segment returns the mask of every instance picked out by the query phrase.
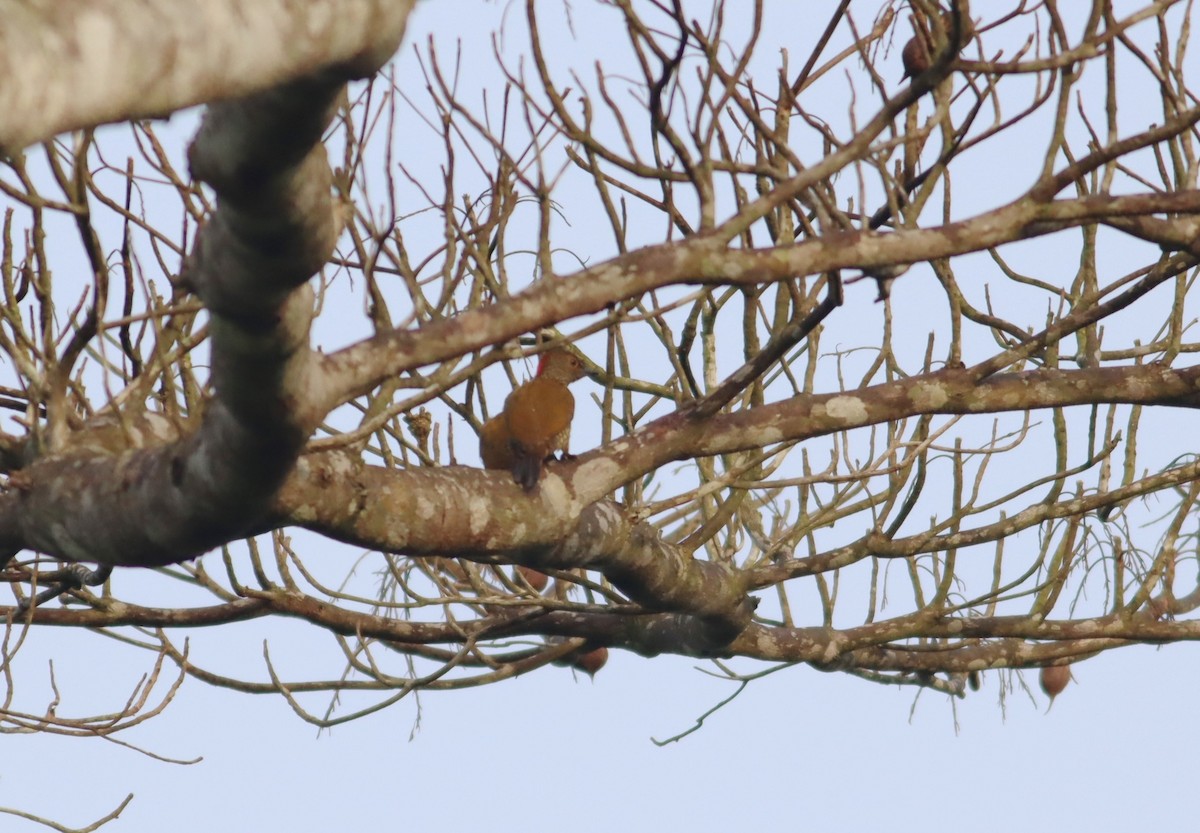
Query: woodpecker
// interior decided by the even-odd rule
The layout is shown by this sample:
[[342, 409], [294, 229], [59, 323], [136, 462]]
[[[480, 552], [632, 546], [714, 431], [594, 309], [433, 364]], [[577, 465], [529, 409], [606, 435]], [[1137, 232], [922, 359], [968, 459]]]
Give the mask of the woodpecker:
[[512, 470], [515, 462], [515, 458], [509, 443], [509, 435], [504, 414], [502, 413], [484, 422], [480, 432], [480, 455], [485, 469], [495, 469]]
[[[914, 22], [914, 35], [905, 45], [901, 54], [904, 70], [903, 79], [914, 78], [929, 69], [933, 62], [930, 47], [934, 44], [930, 43], [932, 32], [919, 32]], [[932, 18], [933, 26], [937, 28], [948, 38], [953, 33], [953, 13], [943, 10], [940, 19]], [[972, 21], [964, 15], [961, 19], [962, 23], [961, 43], [964, 48], [966, 43], [975, 33]]]
[[902, 50], [901, 57], [904, 70], [902, 79], [915, 78], [928, 69], [931, 64], [929, 51], [922, 34], [917, 33], [906, 43]]
[[544, 462], [559, 451], [568, 456], [571, 423], [574, 412], [574, 398], [567, 386], [586, 375], [582, 358], [564, 348], [557, 348], [542, 353], [535, 377], [513, 390], [506, 400], [502, 413], [484, 423], [480, 433], [480, 455], [486, 468], [511, 470], [515, 482], [530, 492], [539, 480]]

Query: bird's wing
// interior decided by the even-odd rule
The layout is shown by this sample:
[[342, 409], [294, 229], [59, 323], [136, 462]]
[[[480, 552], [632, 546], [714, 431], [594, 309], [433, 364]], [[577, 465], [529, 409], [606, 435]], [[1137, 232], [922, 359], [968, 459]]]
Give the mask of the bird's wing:
[[510, 444], [505, 419], [501, 414], [486, 421], [480, 431], [480, 455], [485, 468], [492, 469], [512, 469], [514, 458]]
[[506, 402], [505, 416], [511, 439], [528, 451], [545, 455], [557, 449], [556, 442], [558, 437], [570, 428], [574, 410], [574, 397], [565, 385], [556, 380], [539, 377], [530, 381], [513, 391]]

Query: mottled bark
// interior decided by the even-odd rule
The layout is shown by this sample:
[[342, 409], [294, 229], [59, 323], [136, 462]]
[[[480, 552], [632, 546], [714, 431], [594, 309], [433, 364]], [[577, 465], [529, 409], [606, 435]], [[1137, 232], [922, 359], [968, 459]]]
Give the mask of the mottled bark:
[[[180, 281], [198, 295], [210, 312], [213, 398], [192, 434], [171, 445], [113, 454], [66, 448], [23, 469], [0, 500], [0, 545], [8, 552], [28, 547], [66, 559], [117, 565], [159, 565], [189, 559], [252, 530], [323, 414], [309, 405], [316, 383], [308, 337], [314, 300], [307, 281], [329, 260], [338, 231], [331, 196], [331, 174], [321, 136], [347, 79], [376, 68], [360, 63], [352, 67], [334, 67], [248, 98], [212, 105], [188, 155], [194, 176], [217, 191], [219, 206], [201, 232]], [[394, 39], [386, 50], [376, 46], [368, 53], [384, 60], [396, 46]]]
[[[734, 414], [721, 414], [694, 425], [679, 415], [663, 418], [632, 435], [570, 463], [552, 466], [537, 492], [527, 496], [504, 475], [463, 468], [391, 470], [366, 465], [350, 455], [337, 452], [306, 456], [279, 495], [276, 522], [296, 524], [357, 545], [417, 556], [449, 556], [543, 568], [585, 568], [598, 571], [644, 610], [699, 618], [654, 618], [608, 626], [589, 616], [586, 626], [558, 629], [547, 620], [538, 621], [544, 632], [570, 636], [600, 635], [616, 644], [648, 654], [668, 650], [705, 655], [716, 653], [748, 623], [749, 589], [768, 587], [787, 579], [842, 568], [869, 556], [900, 557], [998, 539], [1047, 519], [1096, 509], [1141, 493], [1141, 488], [1096, 495], [1079, 504], [1068, 501], [976, 531], [962, 530], [947, 536], [914, 536], [893, 542], [869, 533], [857, 544], [805, 559], [784, 559], [743, 573], [729, 565], [702, 561], [665, 542], [653, 526], [629, 518], [618, 505], [602, 499], [623, 484], [673, 460], [755, 448], [771, 442], [798, 441], [841, 430], [923, 414], [990, 413], [1098, 402], [1117, 402], [1195, 407], [1200, 404], [1200, 368], [1175, 369], [1161, 366], [1134, 366], [1072, 371], [1047, 369], [998, 375], [977, 384], [968, 370], [952, 369], [845, 394], [800, 397]], [[1160, 489], [1195, 478], [1195, 465], [1149, 484]], [[786, 659], [780, 652], [764, 658]]]
[[[731, 248], [728, 244], [741, 225], [733, 220], [715, 234], [640, 249], [557, 280], [543, 280], [495, 307], [469, 309], [456, 316], [424, 326], [418, 331], [397, 330], [362, 342], [330, 356], [323, 366], [329, 408], [351, 396], [362, 395], [383, 380], [399, 373], [495, 344], [574, 316], [598, 312], [622, 300], [674, 284], [738, 285], [748, 287], [849, 268], [873, 271], [970, 253], [1118, 217], [1138, 217], [1166, 212], [1200, 213], [1200, 189], [1172, 193], [1074, 199], [1040, 202], [1030, 196], [972, 218], [935, 227], [881, 233], [857, 231], [827, 234], [792, 245], [760, 249]], [[1176, 239], [1190, 235], [1194, 222], [1186, 216], [1162, 222], [1161, 234]], [[1176, 133], [1200, 121], [1198, 107], [1171, 121]]]
[[103, 0], [1, 0], [0, 11], [0, 78], [0, 153], [14, 153], [64, 131], [130, 119], [165, 118], [177, 110], [193, 105], [241, 97], [336, 68], [348, 77], [368, 76], [394, 53], [415, 0], [311, 0], [301, 3], [278, 0], [218, 0], [200, 3], [148, 0], [132, 3]]
[[[226, 603], [183, 611], [138, 606], [79, 590], [89, 609], [27, 611], [32, 622], [84, 626], [195, 627], [272, 615], [297, 618], [371, 648], [370, 640], [441, 666], [422, 679], [355, 667], [377, 689], [490, 683], [603, 644], [650, 655], [741, 656], [932, 684], [928, 675], [1059, 662], [1140, 640], [1200, 639], [1196, 623], [1170, 619], [1200, 607], [1200, 596], [1175, 583], [1171, 547], [1125, 559], [1132, 537], [1104, 526], [1122, 502], [1183, 486], [1171, 543], [1199, 490], [1200, 465], [1182, 455], [1158, 471], [1141, 470], [1132, 446], [1118, 476], [1121, 426], [1094, 415], [1083, 455], [1059, 411], [1072, 405], [1200, 406], [1200, 368], [1170, 366], [1187, 353], [1184, 299], [1199, 255], [1193, 139], [1200, 112], [1185, 95], [1164, 94], [1165, 116], [1148, 126], [1108, 113], [1109, 131], [1075, 147], [1066, 141], [1077, 63], [1106, 53], [1136, 21], [1132, 16], [1013, 68], [958, 63], [954, 49], [940, 53], [913, 84], [892, 89], [873, 66], [868, 76], [882, 103], [844, 136], [801, 100], [802, 77], [768, 101], [742, 65], [723, 67], [724, 42], [679, 19], [680, 32], [640, 26], [630, 4], [616, 4], [641, 55], [690, 44], [707, 94], [692, 98], [675, 66], [643, 68], [654, 157], [601, 141], [597, 106], [620, 107], [581, 84], [568, 97], [540, 49], [534, 3], [526, 4], [533, 69], [505, 90], [539, 138], [527, 147], [509, 146], [514, 113], [471, 115], [469, 93], [443, 78], [432, 49], [425, 80], [435, 105], [416, 114], [444, 132], [443, 196], [400, 158], [407, 111], [391, 124], [402, 85], [378, 84], [348, 109], [331, 145], [345, 140], [347, 162], [334, 183], [321, 141], [347, 79], [369, 74], [393, 51], [412, 3], [213, 1], [198, 12], [170, 2], [52, 4], [0, 2], [0, 64], [15, 81], [0, 91], [0, 148], [14, 151], [62, 130], [213, 102], [188, 157], [192, 175], [219, 198], [178, 279], [211, 316], [211, 397], [167, 394], [147, 407], [205, 406], [185, 427], [142, 424], [150, 387], [125, 367], [112, 374], [134, 391], [101, 421], [40, 446], [36, 420], [29, 437], [0, 437], [8, 488], [0, 497], [0, 549], [106, 564], [157, 565], [183, 561], [239, 537], [296, 526], [382, 553], [378, 599], [289, 574], [290, 542], [275, 535], [277, 574], [263, 568], [251, 541], [253, 569], [229, 557], [219, 580], [188, 564], [177, 569]], [[605, 327], [611, 380], [601, 407], [608, 444], [548, 470], [528, 495], [502, 474], [453, 465], [496, 400], [477, 376], [516, 351], [506, 342], [546, 324], [569, 342]], [[1063, 98], [1033, 171], [980, 208], [952, 209], [949, 167], [959, 153], [1023, 120], [981, 128], [959, 110], [999, 111], [1004, 71], [1051, 72], [1040, 88]], [[942, 325], [923, 358], [898, 360], [889, 303], [880, 332], [851, 334], [879, 355], [858, 383], [841, 371], [841, 339], [862, 309], [840, 307], [842, 279], [893, 277], [924, 263]], [[995, 436], [974, 450], [930, 440], [930, 417], [1046, 410], [1056, 458], [993, 503], [978, 501], [969, 476], [997, 454]], [[1002, 275], [1041, 293], [1046, 318], [969, 307], [981, 274], [954, 275], [951, 260], [1066, 231], [1082, 238], [1079, 277]], [[555, 166], [584, 168], [600, 194], [617, 246], [576, 253], [586, 269], [555, 275]], [[332, 261], [366, 309], [350, 346], [326, 356], [310, 350], [311, 277]], [[1029, 557], [1019, 592], [998, 585], [1006, 563], [996, 543], [995, 587], [954, 598], [958, 554], [1041, 526], [1043, 550]], [[1077, 621], [1049, 620], [1078, 542], [1087, 537], [1113, 571], [1112, 597]], [[1153, 342], [1100, 346], [1100, 327], [1151, 293], [1175, 284], [1174, 309]], [[860, 626], [835, 607], [842, 568], [867, 572], [911, 569], [912, 609], [883, 611], [888, 579], [872, 575]], [[1098, 274], [1095, 237], [1102, 226], [1155, 245], [1125, 277]], [[378, 213], [366, 171], [384, 133], [387, 183], [401, 170], [428, 203], [394, 188]], [[29, 415], [64, 424], [35, 367], [21, 370]], [[930, 467], [945, 466], [953, 494], [924, 523], [912, 507], [946, 485], [926, 487]], [[628, 206], [648, 204], [670, 232], [643, 246]], [[891, 28], [890, 13], [858, 41], [854, 60], [872, 60]], [[305, 454], [304, 444], [332, 411], [362, 407], [359, 425], [336, 424]], [[456, 166], [469, 157], [487, 180], [482, 193], [457, 192]], [[825, 139], [822, 153], [800, 156], [788, 126], [806, 124]], [[515, 241], [515, 206], [542, 212], [534, 240]], [[544, 592], [513, 576], [512, 563], [552, 573], [559, 583]], [[803, 579], [820, 604], [795, 615], [785, 597]], [[330, 192], [346, 202], [347, 249], [331, 256], [338, 234]], [[406, 218], [433, 210], [446, 234], [405, 231]], [[679, 494], [656, 494], [677, 461], [691, 461]], [[538, 255], [533, 280], [513, 277], [516, 248]], [[814, 474], [807, 454], [819, 446], [839, 461]], [[40, 27], [42, 43], [7, 42], [24, 25]], [[654, 323], [646, 342], [624, 342], [631, 323]], [[965, 71], [993, 74], [947, 98]], [[9, 328], [20, 329], [15, 290], [6, 286]], [[963, 36], [990, 37], [991, 25], [974, 29], [962, 3]], [[174, 180], [184, 203], [196, 197], [185, 175]], [[68, 214], [89, 196], [83, 190], [55, 209]], [[818, 376], [818, 364], [834, 354], [837, 375]], [[679, 133], [685, 122], [712, 127], [706, 136]], [[6, 575], [32, 582], [34, 560]], [[453, 682], [449, 674], [469, 665], [485, 672]], [[936, 108], [922, 128], [914, 120], [928, 99]], [[1079, 370], [1062, 370], [1077, 337]], [[1078, 470], [1096, 476], [1066, 495]], [[742, 322], [716, 324], [741, 303]], [[544, 637], [516, 648], [493, 640]], [[1142, 155], [1164, 161], [1138, 171]], [[867, 464], [850, 450], [862, 438]], [[942, 149], [921, 152], [940, 133]]]

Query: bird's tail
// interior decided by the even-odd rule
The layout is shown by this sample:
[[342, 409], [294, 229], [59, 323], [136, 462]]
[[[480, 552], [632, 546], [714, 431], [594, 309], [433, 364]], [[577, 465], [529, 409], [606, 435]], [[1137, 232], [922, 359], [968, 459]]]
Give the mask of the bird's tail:
[[518, 444], [513, 442], [514, 461], [512, 471], [514, 481], [526, 491], [532, 491], [540, 478], [543, 460], [538, 456], [529, 453]]

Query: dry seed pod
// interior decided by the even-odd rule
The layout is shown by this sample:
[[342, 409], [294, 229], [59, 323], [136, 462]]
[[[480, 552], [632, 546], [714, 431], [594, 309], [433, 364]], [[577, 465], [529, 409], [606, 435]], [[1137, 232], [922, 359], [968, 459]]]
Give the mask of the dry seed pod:
[[1039, 679], [1041, 688], [1051, 699], [1051, 703], [1066, 687], [1071, 679], [1071, 671], [1069, 665], [1043, 667], [1040, 672]]
[[608, 659], [608, 648], [601, 646], [585, 652], [576, 656], [572, 662], [572, 666], [585, 672], [591, 677], [605, 665]]
[[548, 578], [546, 574], [532, 568], [521, 565], [516, 565], [516, 571], [532, 589], [539, 593], [545, 589], [548, 583]]

